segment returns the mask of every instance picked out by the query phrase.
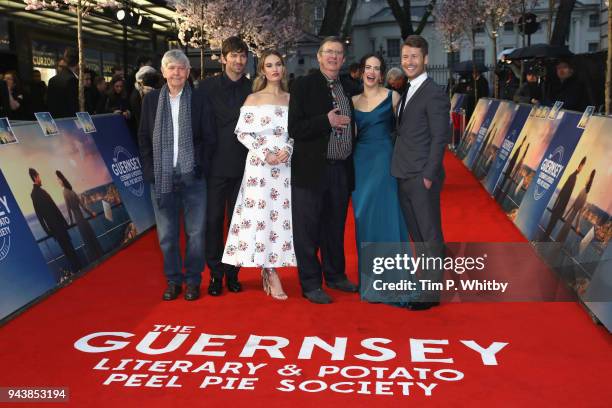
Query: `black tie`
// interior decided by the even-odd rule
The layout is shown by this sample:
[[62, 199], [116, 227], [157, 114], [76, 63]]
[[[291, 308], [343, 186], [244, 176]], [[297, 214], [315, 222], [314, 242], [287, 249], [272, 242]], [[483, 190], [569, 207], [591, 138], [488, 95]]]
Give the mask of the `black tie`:
[[400, 107], [398, 117], [398, 123], [402, 123], [401, 122], [402, 115], [405, 107], [405, 104], [410, 87], [410, 82], [407, 82], [405, 91], [402, 95], [401, 99], [400, 100]]

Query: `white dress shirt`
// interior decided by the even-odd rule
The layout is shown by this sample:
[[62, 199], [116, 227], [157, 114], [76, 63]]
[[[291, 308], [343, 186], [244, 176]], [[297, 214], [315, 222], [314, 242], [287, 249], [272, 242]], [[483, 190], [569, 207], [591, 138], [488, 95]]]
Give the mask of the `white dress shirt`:
[[180, 101], [183, 90], [174, 97], [170, 95], [170, 101], [172, 121], [173, 131], [173, 166], [176, 167], [177, 166], [179, 145], [179, 117]]
[[424, 72], [414, 79], [410, 81], [409, 82], [410, 86], [407, 93], [405, 102], [404, 103], [404, 107], [416, 92], [419, 88], [425, 81], [428, 77], [426, 72]]

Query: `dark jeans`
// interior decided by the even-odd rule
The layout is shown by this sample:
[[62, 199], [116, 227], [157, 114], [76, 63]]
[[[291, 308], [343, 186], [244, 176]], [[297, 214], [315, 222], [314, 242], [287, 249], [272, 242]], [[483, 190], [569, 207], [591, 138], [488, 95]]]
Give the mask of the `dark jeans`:
[[[206, 262], [209, 266], [211, 277], [217, 279], [222, 279], [224, 275], [231, 280], [237, 279], [239, 268], [221, 262], [225, 245], [225, 241], [224, 237], [227, 233], [241, 184], [242, 178], [235, 178], [210, 176], [208, 180], [208, 187], [206, 225]], [[228, 220], [226, 228], [224, 228], [226, 216]]]
[[[157, 233], [164, 260], [164, 272], [168, 282], [180, 285], [184, 282], [189, 285], [201, 285], [201, 273], [205, 267], [204, 256], [205, 223], [206, 207], [206, 180], [175, 176], [174, 181], [174, 192], [164, 199], [164, 206], [160, 208], [156, 197], [154, 184], [151, 189], [151, 194], [157, 226]], [[184, 263], [180, 253], [179, 235], [180, 231], [180, 213], [182, 209], [186, 238], [186, 251]], [[184, 265], [185, 274], [181, 273]]]
[[[307, 292], [321, 288], [323, 275], [327, 282], [337, 282], [345, 279], [344, 232], [350, 192], [348, 185], [347, 168], [343, 162], [337, 160], [334, 164], [327, 164], [321, 186], [317, 189], [312, 189], [292, 186], [292, 204], [293, 232], [294, 244], [298, 267], [298, 272], [303, 292]], [[316, 254], [320, 250], [321, 262]]]

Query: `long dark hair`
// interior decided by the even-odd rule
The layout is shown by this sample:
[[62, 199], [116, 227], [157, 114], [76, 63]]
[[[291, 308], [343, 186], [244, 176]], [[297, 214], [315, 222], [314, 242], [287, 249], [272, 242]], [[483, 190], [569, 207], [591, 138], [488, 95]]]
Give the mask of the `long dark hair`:
[[360, 76], [364, 75], [365, 69], [366, 61], [370, 58], [374, 57], [380, 61], [380, 72], [381, 78], [384, 82], [384, 80], [386, 73], [386, 64], [383, 57], [379, 54], [375, 53], [371, 53], [364, 55], [361, 59], [359, 64]]
[[73, 189], [71, 184], [66, 178], [61, 171], [57, 170], [56, 170], [55, 174], [61, 181], [64, 187], [70, 190], [72, 190]]

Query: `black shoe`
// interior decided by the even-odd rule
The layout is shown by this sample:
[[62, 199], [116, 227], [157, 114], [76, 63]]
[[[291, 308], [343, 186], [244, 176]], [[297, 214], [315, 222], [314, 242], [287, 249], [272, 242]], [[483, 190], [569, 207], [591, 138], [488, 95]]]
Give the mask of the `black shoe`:
[[328, 304], [332, 303], [332, 298], [326, 293], [321, 289], [317, 289], [312, 291], [306, 292], [303, 293], [303, 297], [304, 297], [310, 301], [310, 302], [318, 304]]
[[427, 310], [440, 304], [440, 302], [409, 302], [406, 307], [408, 309], [412, 311], [420, 311]]
[[200, 286], [199, 284], [197, 285], [188, 285], [186, 286], [186, 290], [184, 295], [184, 299], [188, 301], [191, 301], [199, 299], [200, 295]]
[[236, 279], [227, 279], [226, 285], [227, 284], [228, 291], [235, 293], [241, 292], [242, 290], [242, 286], [240, 282]]
[[212, 296], [219, 296], [221, 295], [223, 290], [222, 285], [222, 279], [218, 278], [211, 278], [208, 289], [208, 294]]
[[327, 286], [332, 289], [334, 289], [346, 292], [353, 293], [358, 292], [359, 290], [358, 286], [354, 284], [347, 279], [346, 279], [336, 282], [327, 282]]
[[163, 300], [168, 301], [176, 299], [182, 291], [182, 286], [174, 283], [168, 283], [168, 285], [166, 289], [163, 294]]

